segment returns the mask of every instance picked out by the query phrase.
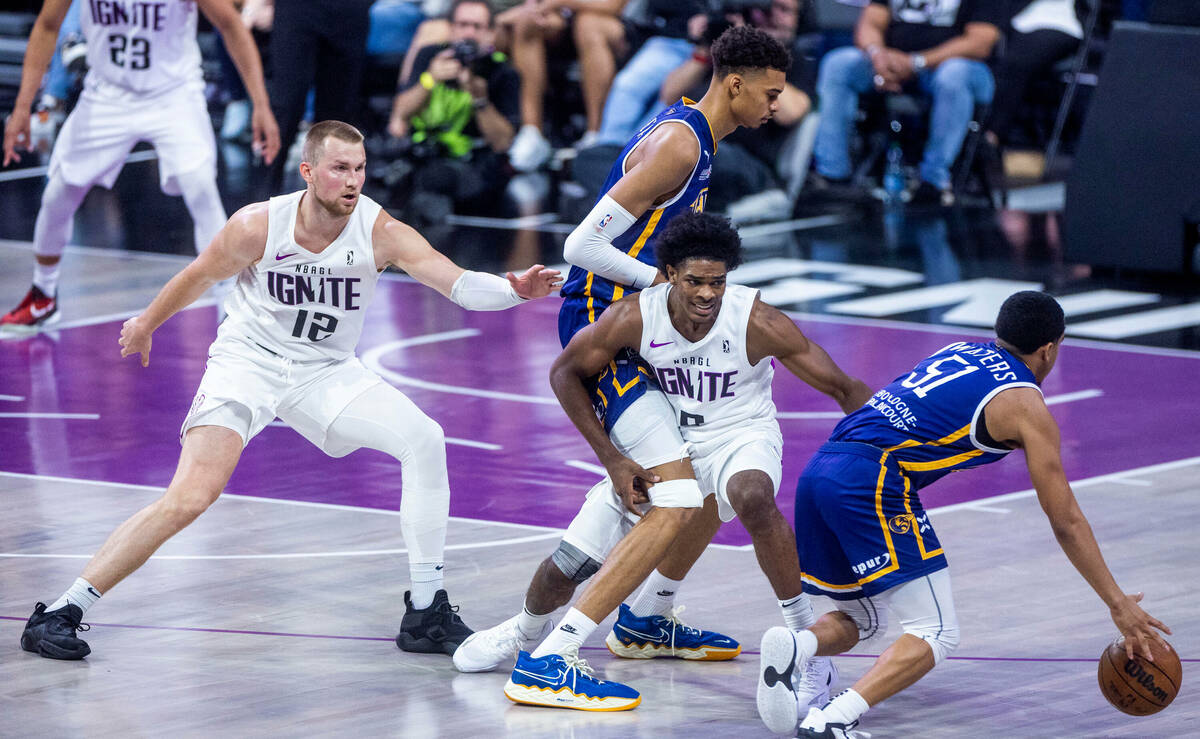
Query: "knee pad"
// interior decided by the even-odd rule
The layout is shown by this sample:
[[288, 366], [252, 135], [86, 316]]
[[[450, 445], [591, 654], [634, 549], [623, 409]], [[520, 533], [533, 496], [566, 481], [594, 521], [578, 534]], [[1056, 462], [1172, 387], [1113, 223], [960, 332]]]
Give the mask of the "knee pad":
[[909, 634], [923, 640], [931, 647], [936, 665], [946, 658], [959, 644], [959, 628], [956, 621], [950, 622], [943, 619], [936, 621], [902, 622], [905, 634]]
[[551, 558], [554, 563], [567, 578], [578, 584], [584, 582], [599, 570], [602, 563], [590, 557], [578, 548], [564, 540], [553, 553]]
[[837, 609], [850, 618], [859, 629], [859, 644], [883, 637], [887, 630], [888, 624], [886, 602], [868, 597], [864, 597], [855, 600], [847, 601], [836, 601]]

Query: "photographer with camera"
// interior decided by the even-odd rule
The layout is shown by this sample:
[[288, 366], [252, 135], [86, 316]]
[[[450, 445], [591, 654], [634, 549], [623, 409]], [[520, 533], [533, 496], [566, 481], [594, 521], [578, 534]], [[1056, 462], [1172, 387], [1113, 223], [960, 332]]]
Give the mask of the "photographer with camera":
[[413, 164], [412, 181], [415, 189], [445, 195], [456, 205], [469, 205], [503, 191], [509, 177], [505, 155], [513, 139], [518, 116], [519, 78], [505, 56], [492, 48], [494, 16], [488, 0], [456, 0], [451, 7], [451, 41], [419, 49], [410, 75], [395, 98], [387, 132], [402, 141], [399, 154]]

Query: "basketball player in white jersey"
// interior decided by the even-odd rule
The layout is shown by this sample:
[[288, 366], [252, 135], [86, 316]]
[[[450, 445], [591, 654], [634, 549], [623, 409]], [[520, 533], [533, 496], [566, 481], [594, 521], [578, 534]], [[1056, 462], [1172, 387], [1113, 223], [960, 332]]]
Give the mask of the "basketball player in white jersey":
[[[674, 218], [656, 243], [656, 259], [669, 280], [613, 303], [596, 322], [578, 332], [551, 368], [551, 384], [564, 409], [607, 468], [622, 456], [592, 411], [584, 383], [622, 351], [631, 348], [642, 358], [674, 411], [705, 503], [657, 565], [683, 579], [723, 522], [739, 516], [752, 538], [757, 558], [778, 599], [811, 607], [804, 594], [798, 558], [791, 553], [796, 536], [774, 502], [781, 478], [783, 441], [772, 399], [773, 358], [811, 386], [835, 399], [845, 413], [855, 410], [868, 400], [872, 392], [864, 383], [845, 374], [816, 343], [808, 339], [785, 314], [759, 300], [757, 289], [726, 284], [726, 274], [741, 262], [740, 237], [725, 218], [702, 213], [687, 213]], [[521, 653], [505, 692], [514, 702], [597, 710], [632, 708], [641, 699], [633, 689], [596, 679], [578, 657], [564, 659], [554, 652]], [[633, 495], [618, 499], [609, 485], [595, 489], [565, 538], [587, 551], [599, 549], [603, 557], [640, 516]], [[619, 623], [630, 624], [631, 632], [614, 629], [606, 643], [618, 655], [642, 642], [641, 633], [673, 628], [672, 642], [686, 643], [693, 635], [674, 618], [629, 619], [624, 605]], [[803, 678], [810, 680], [813, 700], [823, 700], [833, 679], [831, 662], [813, 664]], [[573, 671], [551, 687], [544, 677]], [[557, 692], [550, 701], [545, 687]]]
[[277, 416], [331, 456], [340, 457], [362, 447], [393, 455], [402, 464], [401, 530], [409, 551], [412, 586], [396, 644], [406, 651], [451, 653], [469, 633], [441, 587], [449, 490], [442, 428], [399, 391], [365, 368], [353, 354], [380, 271], [394, 265], [468, 310], [501, 310], [550, 293], [558, 284], [559, 273], [536, 264], [519, 277], [502, 277], [464, 270], [433, 249], [414, 229], [392, 218], [361, 191], [367, 165], [361, 134], [349, 124], [325, 120], [308, 131], [300, 171], [308, 189], [244, 207], [235, 214], [203, 253], [164, 287], [143, 313], [125, 322], [120, 335], [121, 356], [140, 354], [143, 367], [148, 365], [153, 331], [219, 281], [237, 275], [236, 287], [225, 303], [228, 315], [212, 345], [203, 379], [181, 430], [182, 450], [175, 476], [161, 498], [134, 515], [114, 531], [68, 591], [49, 607], [39, 602], [22, 635], [21, 648], [55, 659], [82, 659], [91, 649], [74, 635], [85, 610], [103, 594], [143, 564], [161, 544], [190, 523], [218, 498], [249, 441]]
[[[80, 5], [82, 31], [86, 40], [89, 69], [79, 101], [64, 123], [54, 147], [34, 234], [35, 267], [32, 287], [17, 307], [0, 317], [0, 332], [10, 334], [30, 333], [58, 319], [57, 291], [61, 256], [71, 232], [75, 212], [93, 185], [111, 188], [133, 146], [144, 141], [155, 146], [162, 190], [169, 195], [182, 195], [193, 221], [196, 250], [206, 248], [227, 218], [217, 189], [215, 140], [206, 105], [199, 50], [196, 39], [197, 6], [221, 34], [252, 99], [254, 147], [269, 162], [279, 150], [279, 131], [270, 109], [257, 49], [231, 0], [94, 0]], [[17, 149], [30, 147], [30, 108], [52, 56], [59, 27], [70, 5], [70, 0], [45, 0], [27, 45], [20, 90], [4, 133], [4, 166], [20, 159]]]

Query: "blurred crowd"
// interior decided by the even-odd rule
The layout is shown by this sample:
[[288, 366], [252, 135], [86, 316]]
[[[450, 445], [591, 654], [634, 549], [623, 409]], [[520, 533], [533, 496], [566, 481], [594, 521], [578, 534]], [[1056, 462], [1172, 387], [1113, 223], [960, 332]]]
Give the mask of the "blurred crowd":
[[[776, 116], [760, 129], [742, 129], [720, 144], [708, 206], [742, 221], [789, 217], [806, 209], [884, 200], [947, 205], [977, 195], [994, 204], [1011, 177], [1041, 177], [1039, 153], [1077, 130], [1085, 105], [1064, 106], [1065, 97], [1086, 103], [1113, 19], [1145, 17], [1152, 0], [243, 0], [237, 3], [264, 59], [271, 104], [286, 148], [311, 121], [333, 118], [355, 123], [367, 134], [371, 181], [380, 199], [418, 221], [439, 222], [449, 214], [516, 216], [554, 209], [569, 218], [587, 212], [613, 159], [633, 133], [658, 110], [682, 98], [699, 99], [711, 78], [710, 44], [727, 26], [747, 24], [764, 29], [791, 49], [792, 63]], [[231, 59], [212, 30], [204, 61], [210, 102], [224, 140], [248, 142], [251, 107]], [[36, 117], [44, 139], [69, 108], [84, 65], [75, 6], [60, 33], [60, 53], [46, 78]], [[296, 146], [261, 174], [265, 191], [286, 189], [300, 150]], [[1019, 154], [1034, 151], [1033, 164], [1023, 167]]]

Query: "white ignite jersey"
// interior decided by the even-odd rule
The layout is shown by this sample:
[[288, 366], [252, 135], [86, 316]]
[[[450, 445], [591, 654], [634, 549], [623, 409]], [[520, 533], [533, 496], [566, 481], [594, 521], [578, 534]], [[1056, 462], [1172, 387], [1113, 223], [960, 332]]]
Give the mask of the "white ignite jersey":
[[239, 274], [235, 288], [223, 304], [228, 315], [219, 328], [219, 337], [241, 336], [280, 356], [299, 361], [342, 359], [352, 356], [361, 335], [364, 313], [373, 296], [378, 279], [373, 250], [372, 230], [382, 206], [361, 193], [355, 208], [340, 235], [319, 254], [297, 245], [294, 235], [298, 207], [305, 190], [270, 198], [267, 241], [262, 259]]
[[79, 9], [82, 31], [86, 40], [89, 70], [85, 79], [85, 93], [110, 98], [154, 96], [186, 82], [202, 82], [201, 57], [196, 38], [198, 10], [194, 0], [84, 0]]
[[765, 357], [756, 365], [750, 365], [747, 354], [747, 327], [759, 290], [739, 285], [727, 285], [716, 321], [704, 337], [693, 343], [684, 338], [672, 324], [666, 304], [672, 285], [665, 283], [641, 291], [639, 299], [643, 325], [639, 354], [650, 365], [661, 388], [678, 413], [680, 429], [686, 441], [701, 442], [745, 425], [766, 423], [777, 426], [776, 409], [772, 399], [773, 362]]

